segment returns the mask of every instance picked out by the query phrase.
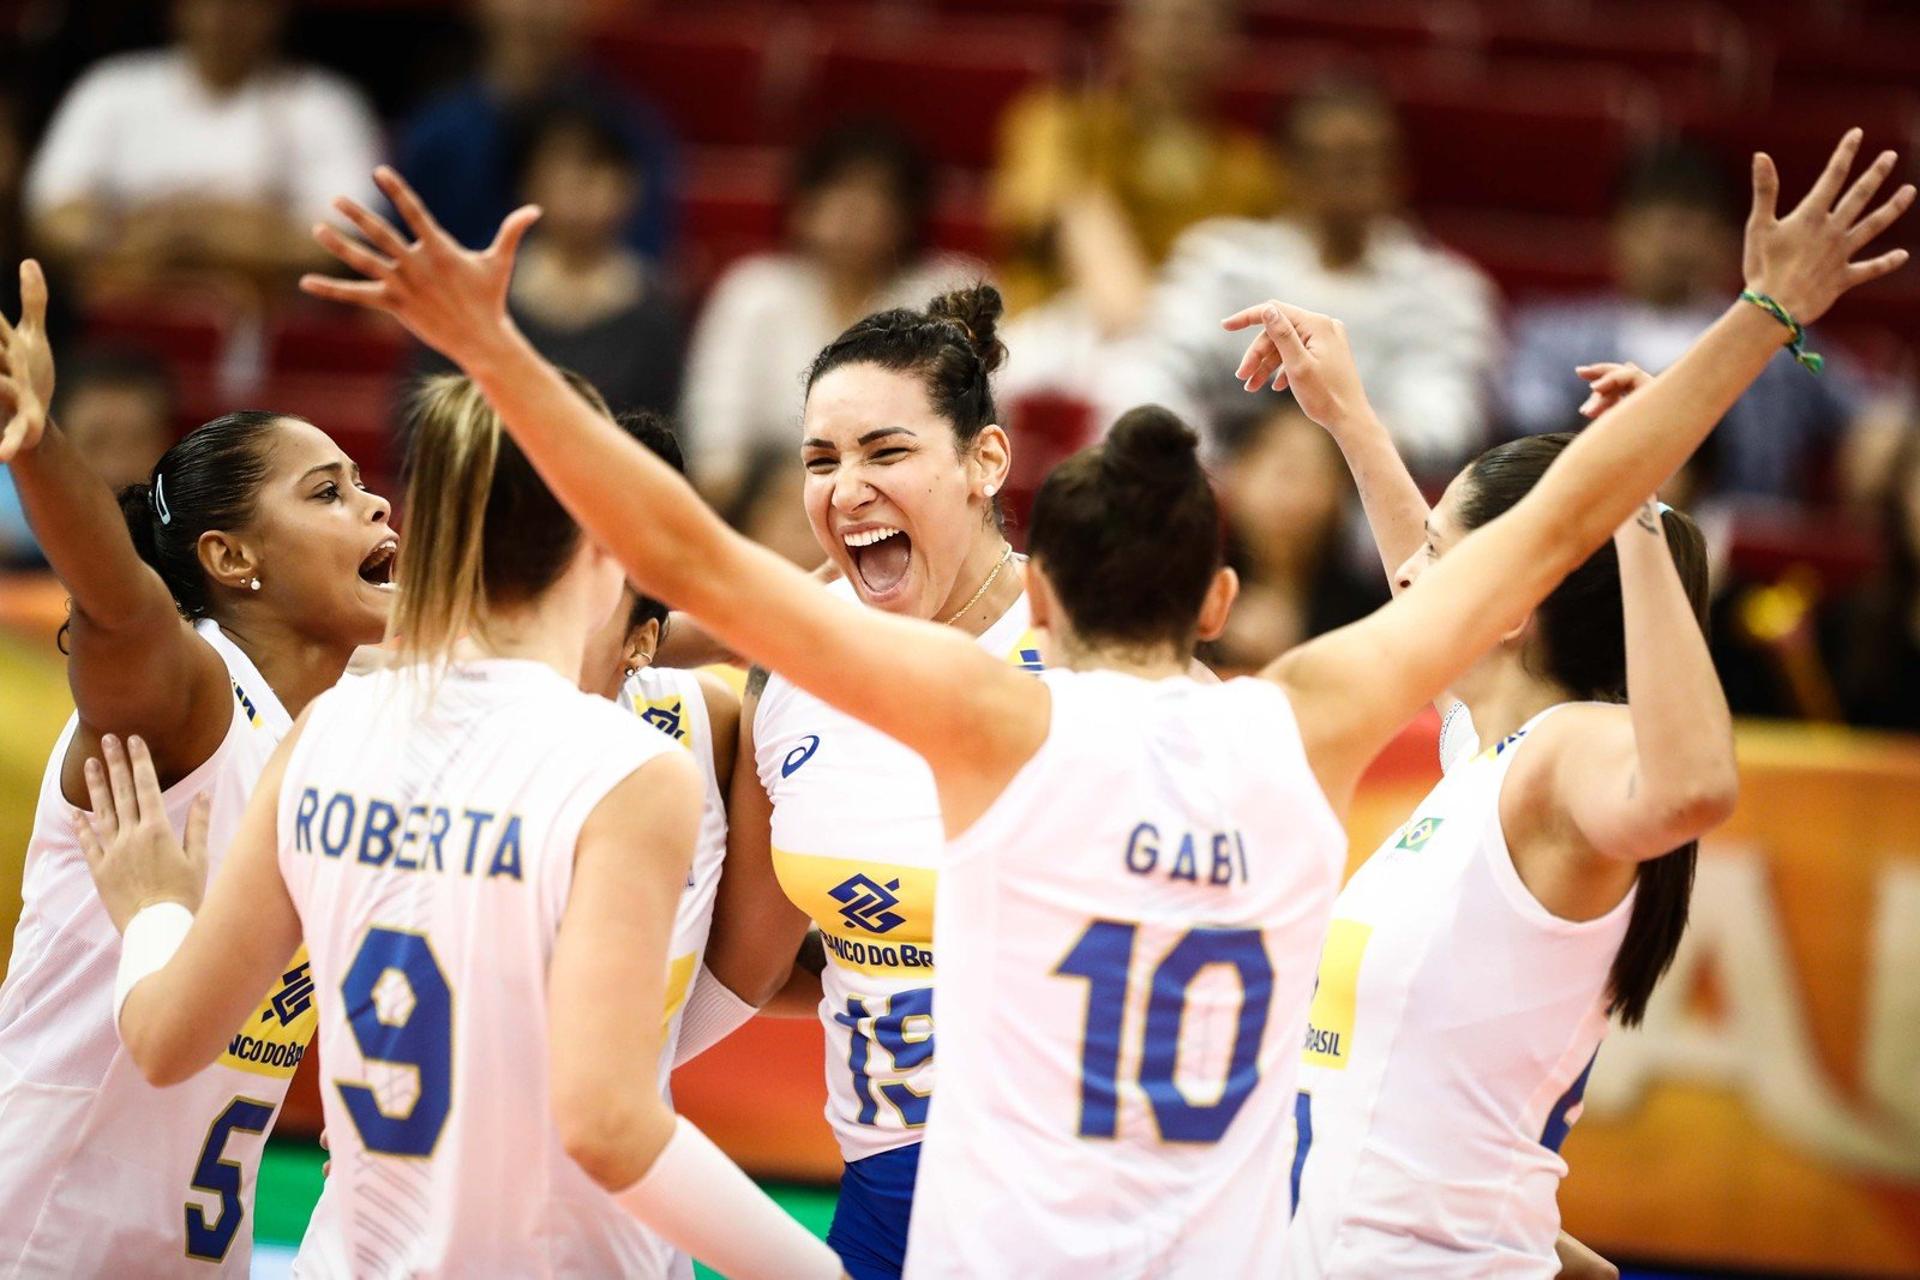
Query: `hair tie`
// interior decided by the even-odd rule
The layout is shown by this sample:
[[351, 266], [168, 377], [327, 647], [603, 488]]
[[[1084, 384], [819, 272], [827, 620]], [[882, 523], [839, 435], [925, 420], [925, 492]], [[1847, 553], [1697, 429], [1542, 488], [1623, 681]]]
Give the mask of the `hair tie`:
[[149, 493], [150, 503], [162, 524], [167, 525], [171, 523], [171, 513], [164, 496], [163, 483], [163, 476], [156, 473], [153, 485]]
[[1670, 505], [1663, 501], [1656, 500], [1655, 504], [1659, 515], [1663, 516], [1670, 513], [1674, 510]]

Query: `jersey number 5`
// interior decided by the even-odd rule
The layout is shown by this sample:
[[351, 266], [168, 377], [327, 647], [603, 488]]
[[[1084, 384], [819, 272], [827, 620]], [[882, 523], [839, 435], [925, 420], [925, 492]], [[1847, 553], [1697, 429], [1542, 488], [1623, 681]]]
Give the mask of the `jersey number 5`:
[[[1273, 973], [1259, 930], [1198, 928], [1183, 935], [1152, 973], [1137, 1078], [1150, 1104], [1163, 1141], [1217, 1143], [1259, 1080], [1258, 1054], [1270, 1012]], [[1088, 997], [1082, 1055], [1082, 1098], [1078, 1134], [1083, 1137], [1114, 1138], [1118, 1122], [1118, 1076], [1136, 924], [1102, 920], [1093, 922], [1056, 969], [1058, 974], [1087, 980]], [[1243, 994], [1226, 1078], [1217, 1100], [1200, 1106], [1189, 1101], [1175, 1079], [1189, 987], [1201, 971], [1216, 964], [1235, 969]]]
[[[383, 1083], [334, 1081], [367, 1150], [383, 1154], [420, 1158], [432, 1156], [451, 1106], [452, 1060], [452, 994], [425, 935], [376, 926], [370, 929], [341, 985], [348, 1024], [366, 1065], [385, 1067]], [[410, 1074], [415, 1086], [409, 1103], [402, 1087]]]

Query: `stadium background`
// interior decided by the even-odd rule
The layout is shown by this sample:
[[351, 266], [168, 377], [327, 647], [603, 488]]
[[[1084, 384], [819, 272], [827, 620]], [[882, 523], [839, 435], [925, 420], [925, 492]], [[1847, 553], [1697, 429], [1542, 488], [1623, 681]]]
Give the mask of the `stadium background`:
[[[1644, 1029], [1610, 1038], [1586, 1109], [1565, 1150], [1573, 1171], [1561, 1195], [1568, 1228], [1610, 1256], [1676, 1269], [1875, 1275], [1920, 1274], [1920, 737], [1750, 718], [1739, 729], [1744, 793], [1735, 819], [1705, 843], [1692, 934]], [[1897, 0], [1535, 3], [1251, 2], [1213, 103], [1221, 117], [1264, 132], [1293, 95], [1331, 69], [1367, 69], [1395, 97], [1406, 132], [1413, 211], [1436, 237], [1475, 260], [1514, 302], [1604, 287], [1606, 209], [1616, 168], [1640, 142], [1684, 134], [1734, 160], [1763, 144], [1779, 158], [1790, 190], [1805, 180], [1843, 126], [1866, 124], [1871, 146], [1920, 144], [1920, 8]], [[915, 138], [935, 161], [934, 243], [992, 262], [1001, 251], [987, 200], [1001, 114], [1037, 85], [1086, 77], [1116, 5], [1107, 0], [941, 0], [937, 3], [708, 4], [592, 5], [584, 51], [599, 72], [645, 97], [680, 140], [673, 274], [696, 300], [733, 260], [781, 240], [786, 159], [810, 132], [850, 116], [883, 115]], [[829, 1188], [839, 1164], [821, 1120], [821, 1035], [808, 1023], [760, 1021], [677, 1077], [679, 1104], [760, 1177]], [[313, 416], [384, 483], [397, 471], [396, 388], [415, 357], [398, 334], [284, 300], [262, 313], [247, 400]], [[1742, 513], [1719, 528], [1758, 608], [1785, 611], [1768, 657], [1792, 691], [1785, 708], [1821, 715], [1822, 700], [1804, 695], [1809, 611], [1886, 560], [1885, 533], [1837, 498]], [[10, 922], [40, 770], [70, 704], [53, 638], [63, 607], [57, 585], [27, 569], [0, 577], [0, 917]], [[390, 125], [413, 109], [430, 80], [455, 74], [471, 39], [459, 4], [334, 0], [293, 6], [287, 48], [362, 82]], [[159, 5], [80, 5], [0, 0], [0, 20], [26, 138], [87, 57], [166, 38]], [[174, 378], [176, 425], [189, 426], [233, 405], [232, 316], [217, 307], [117, 300], [87, 307], [75, 330], [157, 354]], [[1892, 386], [1907, 386], [1920, 333], [1920, 279], [1911, 271], [1852, 297], [1820, 336]], [[316, 1075], [311, 1058], [281, 1124], [257, 1219], [262, 1239], [294, 1237], [315, 1188]], [[1356, 855], [1390, 831], [1433, 777], [1433, 724], [1414, 726], [1374, 771], [1353, 823]], [[1010, 409], [1026, 489], [1094, 423], [1090, 407], [1047, 397]], [[800, 1189], [790, 1203], [823, 1226], [828, 1195]]]

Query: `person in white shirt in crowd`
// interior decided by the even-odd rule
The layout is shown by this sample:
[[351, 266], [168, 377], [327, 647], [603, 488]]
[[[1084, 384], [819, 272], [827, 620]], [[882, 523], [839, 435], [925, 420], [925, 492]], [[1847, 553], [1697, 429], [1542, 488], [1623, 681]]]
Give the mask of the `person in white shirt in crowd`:
[[366, 175], [379, 153], [378, 123], [360, 91], [329, 72], [281, 61], [277, 50], [287, 8], [283, 0], [172, 0], [175, 45], [108, 58], [84, 74], [61, 103], [27, 175], [26, 200], [31, 232], [48, 255], [77, 269], [89, 283], [152, 288], [187, 273], [284, 286], [316, 253], [307, 232], [339, 190], [369, 192]]
[[866, 314], [913, 305], [984, 276], [984, 266], [969, 259], [927, 251], [933, 185], [928, 162], [912, 144], [883, 124], [853, 123], [827, 131], [800, 150], [792, 174], [786, 217], [787, 247], [735, 263], [719, 279], [693, 332], [686, 374], [681, 420], [696, 482], [723, 507], [738, 485], [755, 445], [769, 443], [790, 447], [803, 403], [802, 372], [833, 337]]
[[1289, 112], [1282, 137], [1294, 194], [1288, 214], [1270, 220], [1213, 219], [1192, 228], [1176, 244], [1152, 305], [1134, 399], [1158, 399], [1209, 425], [1233, 410], [1236, 384], [1222, 373], [1239, 357], [1232, 336], [1212, 323], [1254, 296], [1279, 295], [1306, 309], [1341, 316], [1377, 411], [1415, 474], [1445, 474], [1484, 445], [1487, 388], [1498, 342], [1496, 289], [1474, 265], [1428, 240], [1405, 215], [1406, 177], [1399, 124], [1390, 101], [1363, 82], [1328, 81], [1302, 95]]

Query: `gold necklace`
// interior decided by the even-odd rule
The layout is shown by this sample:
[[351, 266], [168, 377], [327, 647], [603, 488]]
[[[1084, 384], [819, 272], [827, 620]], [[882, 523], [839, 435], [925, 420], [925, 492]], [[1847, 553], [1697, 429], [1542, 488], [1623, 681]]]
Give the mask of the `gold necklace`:
[[1010, 543], [1005, 548], [1002, 556], [980, 587], [964, 605], [943, 621], [942, 625], [950, 625], [971, 609], [986, 593], [993, 585], [1002, 570], [1015, 557]]

